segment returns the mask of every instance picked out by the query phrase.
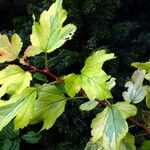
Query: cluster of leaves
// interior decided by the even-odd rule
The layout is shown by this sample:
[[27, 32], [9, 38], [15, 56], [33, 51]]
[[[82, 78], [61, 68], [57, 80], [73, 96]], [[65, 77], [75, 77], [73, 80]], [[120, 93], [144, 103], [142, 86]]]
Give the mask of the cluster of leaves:
[[[14, 119], [14, 126], [16, 130], [21, 129], [30, 124], [34, 124], [43, 121], [43, 126], [41, 130], [48, 129], [52, 127], [57, 119], [64, 111], [66, 102], [72, 99], [76, 99], [75, 95], [79, 95], [85, 99], [89, 99], [89, 101], [81, 105], [79, 109], [89, 111], [93, 109], [100, 103], [97, 102], [105, 101], [106, 108], [97, 114], [96, 118], [92, 122], [91, 126], [92, 130], [91, 133], [92, 137], [85, 149], [114, 149], [118, 150], [123, 148], [126, 149], [135, 149], [134, 142], [134, 136], [128, 132], [128, 125], [126, 119], [137, 114], [137, 107], [134, 105], [142, 101], [146, 98], [146, 104], [149, 109], [150, 101], [150, 89], [149, 85], [143, 85], [144, 78], [150, 80], [149, 62], [144, 64], [136, 63], [132, 65], [142, 70], [138, 70], [132, 75], [132, 80], [126, 83], [127, 91], [123, 92], [124, 102], [118, 102], [115, 104], [111, 104], [113, 97], [110, 90], [115, 86], [115, 79], [106, 73], [103, 68], [103, 64], [107, 61], [115, 58], [114, 53], [107, 54], [105, 49], [98, 50], [86, 59], [85, 64], [79, 75], [74, 73], [65, 76], [60, 79], [54, 75], [48, 70], [47, 53], [51, 53], [63, 45], [66, 41], [71, 39], [76, 30], [76, 26], [72, 24], [63, 25], [67, 17], [67, 12], [62, 7], [62, 0], [56, 0], [49, 9], [42, 12], [38, 23], [36, 20], [34, 15], [33, 18], [34, 22], [32, 28], [32, 33], [30, 37], [31, 44], [24, 52], [22, 57], [19, 56], [23, 44], [19, 35], [15, 34], [12, 37], [10, 42], [6, 35], [0, 35], [0, 63], [15, 61], [17, 58], [21, 64], [25, 65], [31, 69], [31, 72], [24, 70], [18, 65], [9, 65], [0, 72], [0, 82], [1, 86], [0, 91], [0, 131], [10, 122]], [[53, 77], [57, 80], [54, 83], [38, 85], [40, 84], [31, 83], [32, 77], [32, 71], [38, 71]], [[42, 70], [33, 66], [27, 61], [28, 57], [33, 57], [42, 53], [45, 53], [45, 59], [46, 69]], [[51, 85], [57, 82], [63, 82], [61, 86]], [[9, 100], [5, 99], [6, 94], [8, 94]], [[95, 2], [94, 6], [99, 2]], [[41, 78], [36, 75], [36, 78]], [[117, 26], [113, 29], [116, 30]], [[127, 30], [125, 35], [128, 34]], [[118, 25], [122, 27], [122, 24]], [[133, 27], [131, 24], [131, 30]], [[107, 102], [109, 98], [110, 102]], [[108, 18], [112, 16], [108, 16]]]

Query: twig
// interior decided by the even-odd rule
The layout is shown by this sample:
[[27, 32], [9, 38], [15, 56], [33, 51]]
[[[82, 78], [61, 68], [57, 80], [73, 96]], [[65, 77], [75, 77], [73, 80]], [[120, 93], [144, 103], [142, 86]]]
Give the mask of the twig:
[[45, 74], [49, 76], [54, 78], [54, 79], [59, 82], [63, 82], [65, 81], [53, 74], [53, 73], [46, 69], [43, 70], [39, 68], [35, 67], [29, 63], [30, 62], [26, 60], [25, 62], [25, 66], [26, 65], [32, 69], [31, 72], [40, 72]]

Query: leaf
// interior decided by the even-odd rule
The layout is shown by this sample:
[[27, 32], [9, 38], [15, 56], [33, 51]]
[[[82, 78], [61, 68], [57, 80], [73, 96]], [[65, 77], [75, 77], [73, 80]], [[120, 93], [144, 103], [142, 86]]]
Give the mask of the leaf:
[[134, 66], [134, 67], [142, 70], [146, 70], [148, 72], [145, 76], [145, 80], [146, 79], [150, 81], [150, 62], [140, 63], [137, 62], [133, 63], [130, 65]]
[[34, 131], [29, 131], [28, 133], [23, 135], [21, 138], [27, 142], [27, 143], [34, 144], [39, 142], [42, 137], [43, 136], [39, 133], [35, 133]]
[[134, 144], [135, 143], [135, 139], [134, 136], [129, 133], [128, 132], [124, 139], [120, 142], [120, 149], [118, 150], [136, 150], [136, 148]]
[[132, 66], [141, 70], [147, 70], [145, 71], [150, 72], [150, 62], [141, 63], [137, 62], [131, 64]]
[[0, 97], [2, 97], [5, 93], [12, 94], [16, 93], [20, 94], [24, 89], [30, 85], [30, 81], [32, 80], [31, 72], [30, 74], [27, 70], [26, 72], [19, 67], [20, 66], [14, 65], [10, 65], [1, 71], [0, 72], [0, 85], [3, 85], [0, 88]]
[[44, 82], [48, 82], [47, 76], [39, 72], [37, 72], [33, 74], [33, 76], [36, 80]]
[[[123, 140], [122, 139], [119, 145], [119, 150], [136, 150], [136, 148], [134, 144], [135, 142], [134, 136], [129, 133], [128, 132]], [[87, 144], [85, 149], [83, 150], [107, 150], [103, 148], [102, 145], [102, 138], [100, 138], [96, 143], [92, 143], [92, 140], [90, 140]]]
[[38, 99], [36, 100], [35, 107], [35, 114], [32, 119], [31, 124], [36, 123], [42, 121], [44, 122], [43, 126], [41, 130], [48, 129], [52, 127], [57, 119], [64, 111], [66, 102], [66, 98], [54, 85], [50, 85], [46, 84], [46, 85], [36, 87], [38, 88]]
[[89, 101], [84, 103], [80, 106], [80, 109], [84, 111], [85, 109], [85, 111], [89, 111], [95, 108], [99, 103], [100, 102], [93, 101]]
[[115, 58], [114, 55], [115, 54], [106, 54], [106, 50], [100, 50], [96, 52], [91, 56], [89, 56], [85, 62], [85, 66], [84, 67], [81, 71], [81, 74], [79, 75], [73, 74], [73, 73], [68, 75], [64, 77], [65, 87], [67, 94], [72, 98], [79, 92], [81, 88], [84, 90], [90, 100], [95, 100], [93, 99], [98, 98], [102, 100], [105, 100], [112, 97], [110, 90], [110, 83], [106, 82], [112, 77], [110, 76], [108, 76], [102, 69], [102, 65], [103, 65], [105, 61]]
[[34, 113], [34, 104], [36, 99], [37, 93], [35, 88], [26, 88], [20, 95], [16, 94], [13, 95], [10, 99], [11, 100], [6, 101], [0, 100], [0, 132], [14, 117], [15, 119], [14, 121], [15, 129], [23, 128], [28, 125], [31, 118]]
[[73, 35], [76, 30], [76, 26], [72, 24], [68, 24], [63, 27], [63, 24], [67, 17], [67, 11], [62, 8], [62, 4], [63, 0], [56, 0], [56, 2], [52, 4], [48, 11], [43, 11], [40, 17], [39, 22], [34, 22], [32, 29], [32, 33], [30, 37], [32, 45], [25, 53], [25, 54], [27, 57], [34, 56], [41, 53], [41, 52], [45, 52], [49, 53], [55, 50], [63, 45], [66, 41], [71, 39]]
[[[120, 141], [124, 138], [128, 131], [128, 126], [126, 120], [127, 116], [128, 118], [130, 114], [135, 115], [137, 110], [136, 111], [136, 107], [134, 105], [128, 104], [125, 102], [120, 102], [116, 104], [106, 107], [101, 113], [97, 114], [96, 118], [94, 119], [93, 120], [91, 126], [92, 130], [91, 133], [93, 137], [92, 138], [92, 142], [94, 143], [101, 138], [102, 138], [102, 145], [106, 150], [113, 149], [118, 150], [119, 148]], [[124, 106], [125, 103], [125, 107], [125, 108]], [[127, 107], [127, 110], [126, 109], [126, 108]]]
[[146, 101], [146, 105], [149, 109], [150, 107], [150, 86], [148, 86], [147, 89]]
[[19, 52], [20, 52], [22, 47], [22, 43], [21, 39], [18, 34], [14, 34], [11, 39], [11, 43], [9, 40], [7, 36], [5, 35], [0, 35], [0, 63], [3, 63], [7, 61], [8, 62], [12, 61], [18, 58]]
[[137, 70], [137, 72], [136, 70], [132, 76], [131, 81], [128, 81], [125, 85], [125, 87], [129, 88], [126, 90], [128, 91], [123, 92], [123, 96], [125, 101], [133, 102], [134, 103], [138, 103], [142, 101], [145, 97], [147, 92], [147, 87], [142, 85], [144, 84], [143, 83], [146, 72], [143, 70]]
[[150, 146], [150, 140], [147, 140], [143, 142], [142, 145], [139, 150], [149, 150]]
[[78, 93], [80, 91], [81, 87], [81, 82], [80, 75], [77, 75], [73, 73], [71, 74], [70, 74], [64, 77], [65, 83], [65, 88], [68, 95], [72, 98], [77, 94], [75, 93]]

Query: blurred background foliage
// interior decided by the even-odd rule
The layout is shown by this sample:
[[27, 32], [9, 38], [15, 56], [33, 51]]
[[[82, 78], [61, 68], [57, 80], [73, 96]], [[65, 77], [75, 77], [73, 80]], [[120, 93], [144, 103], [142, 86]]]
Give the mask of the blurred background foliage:
[[[72, 40], [67, 42], [63, 47], [49, 55], [49, 69], [60, 76], [74, 72], [79, 72], [84, 65], [84, 61], [89, 54], [100, 48], [107, 48], [109, 52], [114, 52], [118, 58], [105, 64], [105, 69], [108, 73], [117, 78], [117, 85], [113, 91], [114, 98], [113, 102], [122, 100], [122, 92], [124, 89], [124, 84], [130, 77], [134, 69], [129, 65], [133, 62], [138, 61], [147, 61], [150, 57], [150, 0], [75, 0], [64, 0], [63, 6], [68, 12], [68, 18], [67, 22], [73, 22], [78, 28]], [[43, 150], [83, 150], [83, 148], [90, 137], [90, 124], [92, 119], [100, 109], [99, 105], [94, 111], [88, 112], [80, 112], [79, 107], [84, 101], [76, 100], [77, 101], [68, 102], [65, 113], [59, 118], [54, 127], [48, 131], [43, 131], [43, 136], [38, 145], [30, 145], [21, 141], [21, 149], [32, 149], [37, 148]], [[0, 29], [1, 33], [10, 35], [15, 32], [21, 36], [24, 42], [24, 50], [30, 43], [29, 37], [31, 33], [32, 22], [32, 13], [39, 17], [40, 13], [45, 9], [48, 9], [50, 5], [55, 1], [53, 0], [0, 0]], [[136, 135], [136, 145], [140, 146], [143, 141], [150, 137], [147, 135], [143, 136], [143, 130], [135, 127], [134, 130], [130, 130]], [[43, 68], [44, 60], [43, 56], [40, 55], [30, 60], [37, 67]], [[40, 124], [29, 127], [20, 132], [31, 130], [38, 131]], [[40, 83], [47, 81], [46, 77], [43, 77], [44, 81], [35, 75], [35, 81], [39, 80]], [[139, 112], [145, 111], [145, 105], [143, 103], [138, 106], [142, 108]], [[141, 117], [138, 118], [140, 121]]]

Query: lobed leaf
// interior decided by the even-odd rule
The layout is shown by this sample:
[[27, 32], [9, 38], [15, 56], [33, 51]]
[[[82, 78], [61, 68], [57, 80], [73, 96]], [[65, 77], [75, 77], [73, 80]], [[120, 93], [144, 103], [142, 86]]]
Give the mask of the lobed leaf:
[[39, 86], [37, 87], [38, 91], [38, 99], [36, 101], [34, 109], [35, 111], [34, 115], [31, 121], [31, 124], [36, 123], [42, 121], [44, 122], [43, 126], [41, 130], [47, 129], [51, 128], [57, 119], [63, 112], [65, 108], [66, 100], [66, 98], [55, 86], [46, 84], [47, 85]]
[[[112, 149], [119, 150], [119, 145], [121, 140], [124, 138], [128, 131], [128, 126], [126, 120], [126, 118], [130, 116], [131, 114], [134, 115], [136, 114], [136, 108], [134, 105], [128, 104], [126, 102], [122, 102], [114, 105], [109, 106], [102, 111], [102, 112], [97, 115], [95, 119], [94, 118], [91, 125], [92, 129], [91, 133], [93, 137], [92, 138], [92, 142], [95, 143], [100, 139], [102, 142], [102, 147], [107, 150]], [[125, 105], [127, 107], [124, 107], [124, 103]], [[128, 108], [127, 110], [125, 109]]]
[[81, 70], [81, 74], [79, 75], [73, 74], [73, 73], [68, 75], [64, 77], [65, 84], [65, 88], [68, 95], [72, 98], [79, 92], [81, 88], [84, 90], [90, 100], [95, 100], [93, 99], [98, 98], [104, 100], [105, 100], [112, 97], [110, 90], [115, 84], [114, 82], [114, 78], [110, 83], [106, 82], [112, 77], [110, 76], [109, 76], [102, 70], [102, 66], [106, 60], [115, 59], [114, 54], [106, 54], [106, 51], [104, 50], [100, 50], [96, 52], [91, 56], [86, 59], [85, 64], [85, 65], [83, 69]]
[[71, 39], [73, 35], [76, 30], [76, 26], [72, 24], [68, 24], [64, 26], [63, 25], [63, 24], [67, 17], [67, 13], [66, 10], [63, 9], [62, 4], [63, 0], [56, 0], [56, 2], [52, 4], [48, 11], [43, 11], [40, 17], [39, 22], [35, 22], [35, 19], [32, 29], [32, 33], [30, 37], [32, 45], [27, 50], [24, 57], [27, 57], [34, 56], [41, 53], [42, 52], [50, 53], [51, 52], [62, 46], [66, 41]]
[[14, 60], [17, 59], [20, 52], [23, 44], [21, 40], [21, 39], [18, 34], [14, 34], [11, 39], [11, 43], [9, 40], [7, 36], [5, 35], [0, 35], [0, 63], [9, 62]]
[[26, 72], [19, 67], [20, 66], [14, 65], [10, 65], [8, 66], [4, 69], [1, 71], [0, 72], [0, 85], [3, 85], [0, 88], [0, 97], [2, 97], [5, 93], [12, 94], [16, 93], [20, 94], [24, 89], [30, 85], [30, 82], [32, 79], [31, 73], [27, 71]]
[[0, 131], [2, 130], [4, 126], [6, 126], [14, 117], [15, 119], [14, 121], [15, 129], [23, 128], [28, 125], [31, 118], [34, 112], [34, 104], [36, 99], [37, 93], [35, 88], [31, 88], [29, 87], [24, 90], [21, 95], [15, 94], [11, 97], [9, 101], [0, 100]]

